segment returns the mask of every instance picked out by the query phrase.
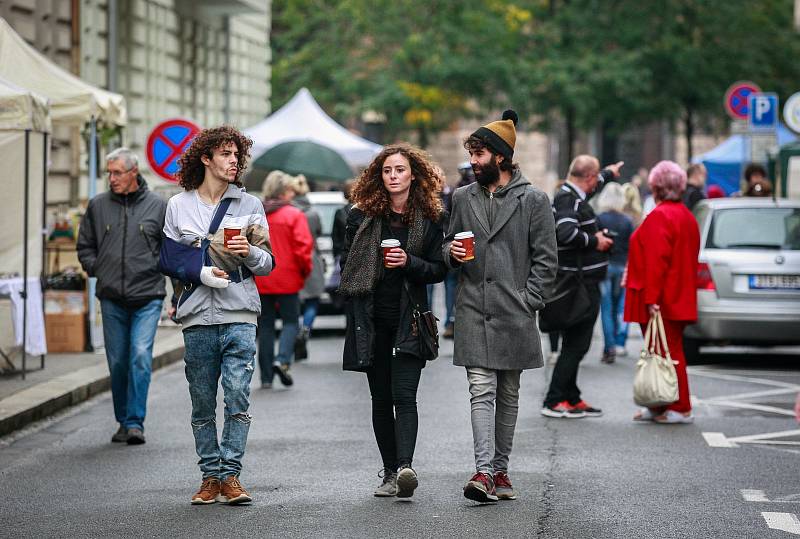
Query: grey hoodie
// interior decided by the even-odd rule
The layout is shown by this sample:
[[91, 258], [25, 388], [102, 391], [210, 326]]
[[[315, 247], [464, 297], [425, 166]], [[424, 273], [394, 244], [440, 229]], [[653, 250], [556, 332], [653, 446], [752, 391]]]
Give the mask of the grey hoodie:
[[[275, 265], [269, 241], [268, 227], [261, 201], [235, 185], [230, 185], [221, 199], [229, 198], [233, 199], [216, 233], [211, 238], [210, 255], [213, 265], [230, 273], [236, 271], [243, 264], [255, 275], [267, 276]], [[261, 311], [260, 298], [253, 277], [251, 276], [238, 283], [231, 282], [227, 288], [212, 288], [202, 285], [197, 286], [187, 298], [179, 297], [176, 316], [185, 328], [194, 325], [210, 325], [240, 322], [256, 324]], [[202, 238], [207, 236], [213, 211], [204, 212], [196, 190], [176, 194], [168, 201], [164, 229], [165, 236], [186, 245], [199, 245]], [[224, 227], [240, 227], [251, 245], [249, 255], [243, 259], [224, 248]]]

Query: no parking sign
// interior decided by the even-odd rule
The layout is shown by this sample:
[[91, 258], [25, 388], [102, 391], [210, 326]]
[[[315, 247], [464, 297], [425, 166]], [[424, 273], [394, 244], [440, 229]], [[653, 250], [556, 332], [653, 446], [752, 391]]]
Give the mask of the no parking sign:
[[178, 160], [195, 136], [202, 129], [189, 120], [175, 118], [164, 121], [156, 126], [149, 135], [146, 148], [146, 154], [151, 170], [164, 179], [171, 182], [177, 181], [174, 175], [178, 170]]
[[724, 100], [724, 104], [726, 112], [735, 119], [744, 120], [748, 119], [749, 107], [749, 96], [753, 93], [761, 93], [760, 87], [751, 81], [739, 81], [730, 86], [725, 94]]

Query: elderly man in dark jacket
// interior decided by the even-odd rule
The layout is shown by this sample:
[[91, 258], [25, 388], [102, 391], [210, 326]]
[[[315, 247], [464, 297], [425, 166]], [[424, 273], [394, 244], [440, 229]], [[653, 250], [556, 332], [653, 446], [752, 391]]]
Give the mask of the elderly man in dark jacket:
[[596, 417], [602, 415], [602, 411], [583, 400], [577, 382], [579, 363], [589, 350], [593, 331], [600, 305], [599, 283], [605, 278], [608, 264], [608, 251], [614, 242], [599, 229], [594, 211], [588, 202], [589, 197], [605, 182], [620, 175], [619, 171], [624, 162], [609, 165], [601, 171], [598, 159], [589, 155], [579, 155], [571, 162], [567, 179], [554, 198], [553, 209], [555, 215], [558, 249], [559, 275], [578, 275], [574, 285], [584, 287], [589, 306], [584, 316], [571, 322], [569, 327], [562, 328], [562, 349], [555, 366], [541, 412], [546, 417], [567, 418]]
[[137, 156], [126, 148], [119, 148], [108, 155], [107, 162], [110, 190], [91, 199], [81, 224], [77, 245], [78, 257], [88, 276], [97, 278], [96, 296], [101, 300], [105, 347], [111, 376], [111, 385], [115, 416], [119, 426], [111, 441], [144, 444], [144, 423], [148, 390], [151, 376], [152, 348], [165, 294], [165, 277], [159, 272], [157, 265], [167, 203], [164, 199], [148, 190], [147, 183], [139, 173]]
[[[480, 502], [517, 498], [507, 472], [517, 416], [521, 370], [541, 367], [543, 363], [541, 343], [536, 321], [536, 312], [544, 306], [545, 294], [556, 274], [557, 258], [553, 215], [546, 194], [532, 186], [512, 161], [516, 135], [516, 113], [506, 110], [501, 121], [493, 122], [475, 131], [465, 142], [477, 182], [459, 189], [453, 194], [450, 227], [442, 250], [450, 267], [460, 267], [459, 286], [456, 300], [454, 364], [466, 367], [471, 396], [471, 410], [476, 472], [464, 488], [465, 497]], [[466, 252], [463, 242], [453, 239], [458, 232], [474, 232], [474, 259], [465, 260]]]

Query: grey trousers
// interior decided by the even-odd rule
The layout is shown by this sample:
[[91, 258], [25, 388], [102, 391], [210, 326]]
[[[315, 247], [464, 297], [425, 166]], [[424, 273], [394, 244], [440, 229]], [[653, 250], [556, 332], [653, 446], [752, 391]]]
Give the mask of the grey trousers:
[[511, 452], [518, 411], [518, 406], [521, 370], [495, 370], [468, 366], [467, 371], [471, 397], [471, 419], [473, 434], [476, 471], [492, 474], [499, 471], [507, 471], [509, 458]]

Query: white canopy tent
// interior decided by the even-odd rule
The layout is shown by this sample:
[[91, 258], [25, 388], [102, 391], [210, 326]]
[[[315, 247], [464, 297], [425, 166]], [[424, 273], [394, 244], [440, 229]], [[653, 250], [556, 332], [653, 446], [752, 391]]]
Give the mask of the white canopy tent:
[[[127, 121], [125, 100], [122, 95], [106, 91], [91, 85], [58, 66], [25, 42], [4, 19], [0, 18], [0, 77], [18, 86], [34, 92], [49, 100], [51, 119], [55, 125], [89, 126], [89, 175], [88, 198], [94, 198], [97, 188], [97, 126], [124, 126]], [[102, 344], [102, 336], [96, 325], [96, 304], [91, 300], [89, 311], [91, 339], [93, 347]], [[95, 278], [89, 280], [89, 298], [94, 296]]]
[[[22, 345], [22, 374], [24, 379], [26, 368], [27, 353], [41, 356], [43, 368], [46, 349], [43, 340], [43, 324], [41, 304], [41, 290], [37, 283], [43, 268], [45, 208], [45, 184], [47, 176], [47, 160], [48, 138], [51, 127], [47, 101], [34, 93], [0, 79], [0, 154], [3, 160], [3, 191], [4, 211], [0, 213], [0, 272], [4, 274], [19, 274], [21, 279], [4, 279], [3, 289], [11, 298], [12, 304], [21, 306], [13, 323], [17, 329], [17, 344]], [[31, 322], [36, 331], [29, 331]], [[21, 293], [22, 302], [17, 296]], [[34, 334], [40, 338], [33, 339]]]
[[243, 131], [254, 140], [252, 155], [254, 161], [269, 149], [281, 143], [295, 141], [310, 141], [332, 149], [341, 155], [352, 168], [364, 168], [383, 147], [352, 133], [329, 117], [322, 109], [307, 88], [301, 88], [290, 101], [263, 121]]
[[4, 19], [0, 18], [0, 77], [17, 85], [47, 98], [50, 103], [50, 114], [54, 124], [84, 126], [94, 118], [98, 124], [108, 126], [125, 126], [127, 118], [124, 96], [94, 87], [55, 64], [24, 41]]

